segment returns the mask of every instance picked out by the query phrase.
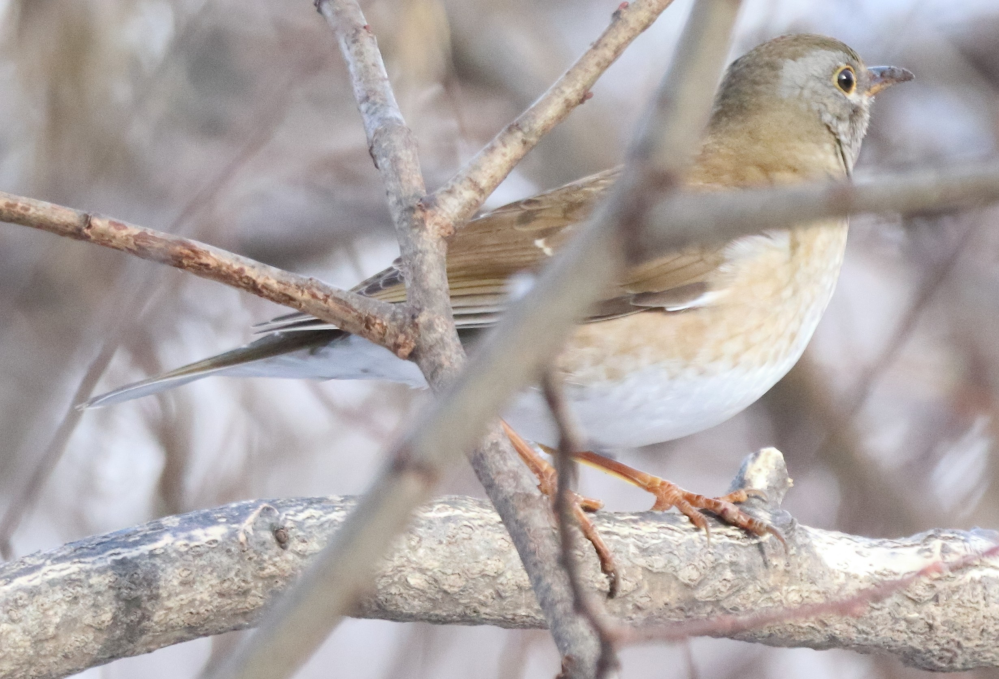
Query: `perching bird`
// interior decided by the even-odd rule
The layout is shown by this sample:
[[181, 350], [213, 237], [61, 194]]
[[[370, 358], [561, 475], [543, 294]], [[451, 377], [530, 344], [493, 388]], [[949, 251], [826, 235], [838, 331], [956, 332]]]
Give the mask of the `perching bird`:
[[[712, 427], [748, 407], [786, 374], [802, 354], [833, 293], [847, 241], [846, 219], [740, 238], [729, 243], [669, 253], [631, 268], [576, 330], [556, 361], [567, 397], [592, 446], [603, 449], [640, 446], [674, 439]], [[685, 178], [691, 191], [777, 185], [850, 176], [866, 132], [873, 96], [887, 87], [913, 78], [911, 72], [895, 67], [866, 67], [854, 51], [836, 40], [816, 35], [792, 35], [765, 42], [734, 62], [722, 82], [700, 151]], [[507, 280], [513, 273], [540, 268], [584, 221], [618, 176], [616, 168], [483, 214], [458, 230], [449, 245], [447, 267], [456, 324], [465, 337], [494, 324], [505, 306]], [[390, 380], [417, 386], [425, 384], [418, 368], [380, 347], [302, 314], [291, 314], [264, 325], [265, 336], [251, 344], [91, 399], [87, 406], [104, 406], [171, 388], [211, 375]], [[537, 389], [523, 392], [503, 418], [521, 435], [539, 444], [555, 445], [557, 435]], [[358, 293], [393, 303], [405, 301], [403, 273], [394, 265], [355, 287]], [[690, 517], [689, 505], [717, 510], [665, 481], [674, 495], [660, 496], [656, 506], [675, 504]]]

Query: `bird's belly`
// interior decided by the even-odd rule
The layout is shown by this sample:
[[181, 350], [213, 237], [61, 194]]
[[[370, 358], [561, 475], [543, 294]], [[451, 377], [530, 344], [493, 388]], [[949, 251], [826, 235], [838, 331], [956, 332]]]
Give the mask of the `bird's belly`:
[[[710, 374], [680, 374], [657, 367], [647, 367], [623, 379], [582, 386], [568, 386], [566, 395], [591, 447], [598, 449], [629, 448], [667, 441], [708, 429], [730, 418], [757, 400], [789, 370], [799, 356], [789, 356], [777, 363]], [[535, 389], [521, 394], [505, 415], [508, 422], [525, 438], [552, 446], [557, 445], [557, 431], [539, 392]]]
[[[674, 439], [710, 428], [730, 418], [757, 400], [791, 369], [806, 347], [832, 295], [846, 240], [846, 224], [832, 224], [751, 240], [740, 247], [747, 252], [732, 266], [728, 292], [716, 303], [678, 313], [645, 312], [579, 327], [556, 363], [575, 413], [593, 448], [635, 447]], [[558, 435], [537, 391], [522, 394], [508, 414], [509, 421], [526, 437], [552, 446]]]

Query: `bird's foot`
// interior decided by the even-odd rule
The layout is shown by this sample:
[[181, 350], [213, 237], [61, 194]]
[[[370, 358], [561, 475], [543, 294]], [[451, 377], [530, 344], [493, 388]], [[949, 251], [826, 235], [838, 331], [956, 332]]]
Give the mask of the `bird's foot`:
[[705, 496], [688, 491], [667, 480], [654, 477], [656, 482], [653, 486], [646, 489], [657, 498], [651, 510], [660, 512], [674, 507], [688, 518], [694, 526], [705, 531], [706, 538], [710, 541], [710, 532], [709, 525], [702, 511], [707, 511], [717, 516], [722, 522], [759, 536], [772, 534], [786, 547], [784, 537], [775, 529], [767, 523], [751, 516], [736, 505], [745, 501], [751, 497], [758, 497], [766, 501], [766, 494], [762, 491], [751, 489], [744, 489], [716, 498]]
[[690, 492], [669, 481], [635, 469], [617, 461], [591, 452], [576, 454], [576, 459], [588, 465], [605, 471], [649, 492], [656, 498], [652, 511], [663, 511], [674, 507], [688, 518], [694, 526], [705, 531], [705, 535], [710, 543], [710, 531], [708, 521], [702, 512], [707, 511], [715, 515], [723, 522], [759, 536], [771, 534], [786, 547], [786, 541], [780, 533], [767, 523], [751, 516], [735, 505], [755, 496], [766, 500], [766, 493], [755, 489], [742, 489], [717, 498], [713, 498]]

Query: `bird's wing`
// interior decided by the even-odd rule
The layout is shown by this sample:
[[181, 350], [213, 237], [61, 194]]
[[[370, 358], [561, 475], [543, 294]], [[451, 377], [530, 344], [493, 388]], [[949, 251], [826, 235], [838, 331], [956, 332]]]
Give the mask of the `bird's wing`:
[[[455, 322], [459, 328], [485, 327], [493, 324], [507, 303], [509, 278], [519, 272], [537, 272], [585, 221], [595, 205], [619, 176], [620, 169], [612, 169], [530, 198], [509, 204], [478, 217], [459, 230], [448, 245], [447, 270]], [[597, 305], [589, 320], [601, 320], [654, 309], [675, 311], [696, 306], [709, 290], [709, 277], [725, 261], [724, 248], [687, 250], [667, 255], [631, 268]], [[392, 266], [367, 279], [354, 288], [355, 292], [391, 303], [404, 302], [406, 296], [404, 275], [397, 260]], [[308, 330], [331, 326], [305, 314], [296, 313], [279, 317], [256, 327], [261, 332]]]
[[[447, 267], [456, 324], [463, 334], [494, 324], [507, 302], [509, 276], [522, 271], [536, 271], [558, 250], [584, 221], [620, 172], [611, 170], [487, 213], [458, 231], [449, 246]], [[652, 310], [678, 311], [705, 303], [717, 277], [713, 275], [726, 259], [725, 248], [688, 250], [670, 254], [629, 269], [594, 308], [589, 320], [596, 321]], [[306, 314], [292, 312], [256, 327], [266, 335], [249, 345], [119, 389], [88, 401], [83, 407], [97, 407], [151, 394], [213, 374], [255, 374], [244, 367], [276, 360], [299, 351], [317, 351], [344, 337], [334, 326]], [[405, 301], [405, 278], [397, 263], [353, 288], [355, 292], [392, 303]]]

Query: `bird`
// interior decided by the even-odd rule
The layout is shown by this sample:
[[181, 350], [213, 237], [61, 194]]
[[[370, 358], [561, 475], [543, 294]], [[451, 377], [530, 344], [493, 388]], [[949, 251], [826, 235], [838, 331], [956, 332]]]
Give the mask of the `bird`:
[[[844, 256], [848, 228], [847, 219], [831, 219], [792, 229], [773, 229], [718, 245], [689, 248], [656, 256], [628, 268], [576, 328], [555, 361], [554, 370], [591, 449], [580, 457], [656, 494], [656, 510], [674, 506], [706, 530], [702, 509], [760, 535], [768, 529], [732, 505], [749, 497], [745, 493], [707, 499], [598, 454], [668, 441], [713, 427], [748, 407], [783, 377], [800, 358], [832, 296]], [[683, 180], [686, 191], [707, 191], [774, 186], [851, 176], [867, 130], [873, 97], [885, 89], [915, 77], [907, 69], [891, 66], [867, 67], [855, 51], [832, 37], [796, 33], [764, 42], [734, 61], [723, 76], [702, 141]], [[448, 244], [447, 269], [454, 319], [464, 343], [494, 326], [509, 301], [509, 279], [519, 273], [537, 271], [576, 233], [622, 172], [617, 167], [481, 214], [456, 231]], [[418, 368], [387, 350], [308, 315], [294, 312], [257, 326], [263, 336], [252, 343], [93, 398], [85, 407], [104, 406], [170, 389], [210, 375], [325, 379], [380, 379], [421, 387], [427, 385]], [[555, 446], [559, 436], [538, 387], [522, 392], [502, 417], [523, 457], [524, 438], [541, 446]], [[399, 261], [354, 287], [354, 292], [393, 304], [405, 302], [405, 272]]]

